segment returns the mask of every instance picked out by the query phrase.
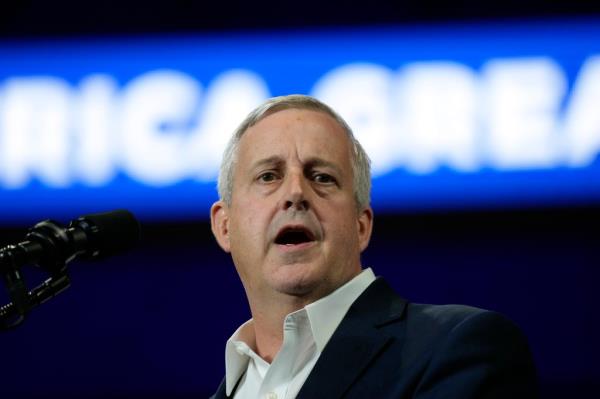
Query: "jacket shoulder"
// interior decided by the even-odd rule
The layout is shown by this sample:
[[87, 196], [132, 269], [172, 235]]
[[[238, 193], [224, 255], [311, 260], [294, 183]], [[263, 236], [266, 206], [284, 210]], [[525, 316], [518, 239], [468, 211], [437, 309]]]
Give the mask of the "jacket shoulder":
[[[526, 337], [515, 323], [500, 313], [462, 305], [434, 305], [408, 304], [406, 316], [405, 366], [410, 369], [420, 363], [423, 370], [417, 391], [442, 393], [445, 386], [470, 387], [471, 391], [463, 390], [463, 397], [494, 397], [533, 398], [537, 397], [535, 368]], [[493, 385], [490, 381], [498, 382]]]
[[413, 324], [425, 324], [436, 330], [445, 330], [450, 329], [461, 323], [466, 322], [473, 318], [479, 317], [487, 313], [490, 313], [502, 318], [500, 314], [471, 306], [461, 305], [434, 305], [428, 304], [408, 303], [406, 311], [407, 321]]
[[439, 350], [444, 343], [453, 342], [470, 342], [483, 345], [488, 342], [499, 348], [513, 345], [517, 343], [522, 347], [528, 347], [525, 337], [515, 323], [500, 313], [464, 305], [436, 305], [409, 303], [406, 309], [405, 317], [406, 327], [406, 341], [411, 343], [409, 347], [422, 354], [423, 352]]
[[413, 328], [418, 328], [421, 332], [426, 331], [433, 336], [441, 334], [445, 336], [452, 332], [459, 332], [463, 330], [476, 329], [486, 330], [500, 328], [504, 330], [510, 330], [519, 336], [520, 330], [515, 323], [500, 313], [492, 311], [464, 305], [436, 305], [409, 303], [406, 309], [406, 317], [407, 327], [409, 331]]

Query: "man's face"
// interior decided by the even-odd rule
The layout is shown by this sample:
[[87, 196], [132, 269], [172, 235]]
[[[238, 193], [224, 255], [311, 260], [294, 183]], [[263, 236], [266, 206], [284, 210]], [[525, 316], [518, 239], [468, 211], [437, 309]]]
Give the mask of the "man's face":
[[284, 294], [316, 300], [342, 285], [360, 272], [360, 252], [366, 248], [371, 234], [372, 212], [369, 208], [359, 212], [355, 202], [351, 161], [351, 145], [345, 133], [335, 120], [325, 113], [299, 109], [287, 109], [268, 116], [247, 130], [241, 140], [234, 175], [232, 200], [230, 206], [218, 201], [211, 210], [213, 231], [223, 249], [231, 253], [238, 272], [249, 297], [271, 297]]

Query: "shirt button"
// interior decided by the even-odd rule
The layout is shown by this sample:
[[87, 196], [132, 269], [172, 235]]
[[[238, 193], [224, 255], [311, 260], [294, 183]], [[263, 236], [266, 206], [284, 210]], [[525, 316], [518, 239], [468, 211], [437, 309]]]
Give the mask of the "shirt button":
[[266, 399], [277, 399], [278, 396], [277, 395], [275, 392], [270, 392], [266, 395]]

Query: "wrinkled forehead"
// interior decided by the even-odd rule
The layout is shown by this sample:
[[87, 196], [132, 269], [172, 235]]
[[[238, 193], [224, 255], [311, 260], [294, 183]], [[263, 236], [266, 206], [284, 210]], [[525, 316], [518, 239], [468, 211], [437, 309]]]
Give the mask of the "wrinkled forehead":
[[320, 111], [301, 109], [286, 109], [269, 114], [252, 126], [247, 129], [241, 139], [238, 157], [238, 162], [244, 164], [255, 159], [276, 156], [287, 158], [295, 156], [301, 160], [305, 158], [319, 158], [338, 163], [342, 167], [350, 166], [350, 142], [346, 132], [335, 119], [326, 113]]

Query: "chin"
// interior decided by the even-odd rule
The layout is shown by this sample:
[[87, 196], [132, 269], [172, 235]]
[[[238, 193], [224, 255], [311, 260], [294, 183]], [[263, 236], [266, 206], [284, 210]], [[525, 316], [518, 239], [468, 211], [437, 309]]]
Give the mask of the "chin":
[[272, 286], [278, 292], [294, 296], [306, 296], [318, 290], [328, 280], [319, 273], [317, 273], [309, 267], [304, 267], [297, 265], [287, 265], [280, 268], [276, 274], [271, 280]]

